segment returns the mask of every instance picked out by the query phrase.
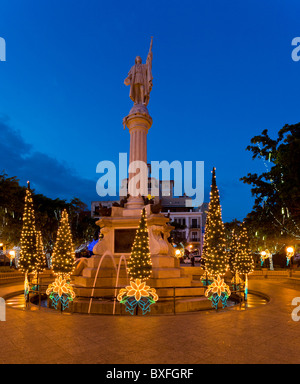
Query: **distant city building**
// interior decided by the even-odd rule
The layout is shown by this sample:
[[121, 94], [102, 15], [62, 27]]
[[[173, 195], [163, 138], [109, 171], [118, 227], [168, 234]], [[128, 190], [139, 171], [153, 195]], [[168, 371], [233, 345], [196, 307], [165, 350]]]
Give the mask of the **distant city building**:
[[113, 200], [115, 201], [92, 201], [91, 204], [91, 217], [94, 219], [100, 219], [101, 215], [100, 214], [100, 205], [104, 208], [111, 208], [113, 205], [113, 203], [118, 203], [121, 201], [117, 200]]

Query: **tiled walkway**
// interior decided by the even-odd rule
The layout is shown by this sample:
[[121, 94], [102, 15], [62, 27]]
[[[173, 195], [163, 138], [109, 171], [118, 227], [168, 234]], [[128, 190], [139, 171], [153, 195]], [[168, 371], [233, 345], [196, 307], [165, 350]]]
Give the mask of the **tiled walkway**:
[[[244, 311], [235, 310], [213, 311], [167, 316], [123, 317], [60, 314], [54, 311], [30, 311], [7, 308], [7, 322], [0, 322], [0, 363], [155, 363], [300, 363], [300, 322], [294, 322], [291, 317], [292, 307], [291, 302], [294, 297], [300, 296], [300, 285], [290, 285], [283, 280], [250, 280], [250, 289], [263, 292], [271, 296], [271, 301], [266, 305]], [[10, 288], [0, 287], [0, 296], [4, 295]]]

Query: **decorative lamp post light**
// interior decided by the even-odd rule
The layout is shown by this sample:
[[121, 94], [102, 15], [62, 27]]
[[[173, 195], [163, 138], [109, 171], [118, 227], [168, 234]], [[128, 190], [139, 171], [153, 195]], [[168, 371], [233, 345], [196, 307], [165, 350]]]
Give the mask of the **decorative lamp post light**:
[[288, 267], [289, 263], [291, 267], [290, 261], [291, 257], [295, 256], [294, 255], [294, 248], [291, 246], [290, 246], [286, 248], [287, 265]]
[[16, 252], [13, 250], [11, 250], [9, 253], [10, 264], [10, 268], [12, 268], [12, 262], [14, 258], [15, 260]]
[[175, 252], [176, 257], [179, 258], [181, 257], [181, 252], [178, 248]]
[[268, 255], [266, 251], [262, 251], [260, 255], [262, 256], [260, 257], [261, 263], [261, 267], [263, 266], [265, 258], [266, 260], [268, 256]]

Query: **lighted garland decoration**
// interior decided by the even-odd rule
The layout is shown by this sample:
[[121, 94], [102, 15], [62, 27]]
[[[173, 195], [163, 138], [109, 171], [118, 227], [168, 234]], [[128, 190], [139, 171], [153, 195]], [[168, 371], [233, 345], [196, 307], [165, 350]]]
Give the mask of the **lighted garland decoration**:
[[66, 281], [68, 280], [63, 279], [61, 275], [56, 278], [54, 282], [49, 285], [47, 290], [46, 293], [48, 295], [52, 302], [52, 308], [53, 306], [56, 310], [57, 309], [58, 303], [61, 302], [61, 306], [62, 310], [63, 311], [69, 307], [69, 302], [73, 301], [75, 297], [75, 293], [72, 287], [69, 282]]
[[205, 295], [212, 303], [212, 307], [216, 309], [218, 308], [218, 305], [220, 301], [222, 302], [222, 306], [224, 309], [227, 305], [227, 300], [228, 298], [231, 294], [229, 287], [220, 276], [219, 274], [218, 277], [214, 280], [212, 284], [208, 286], [208, 288], [205, 293]]
[[158, 300], [158, 296], [155, 289], [147, 286], [145, 282], [141, 282], [140, 278], [135, 280], [136, 281], [131, 281], [129, 287], [128, 285], [125, 289], [121, 289], [117, 297], [117, 299], [121, 304], [125, 304], [126, 308], [126, 312], [129, 312], [132, 316], [137, 306], [142, 309], [142, 314], [144, 315], [148, 312], [150, 312], [150, 306]]
[[222, 218], [219, 190], [217, 189], [215, 168], [213, 168], [212, 175], [212, 182], [211, 186], [210, 199], [206, 221], [202, 257], [205, 262], [205, 271], [215, 278], [219, 275], [224, 275], [228, 268], [228, 259], [227, 254], [225, 230]]
[[69, 222], [69, 217], [67, 211], [63, 210], [57, 233], [57, 236], [53, 251], [51, 262], [51, 267], [53, 270], [55, 275], [62, 275], [63, 278], [68, 279], [68, 276], [74, 272], [75, 268], [75, 255], [70, 225]]

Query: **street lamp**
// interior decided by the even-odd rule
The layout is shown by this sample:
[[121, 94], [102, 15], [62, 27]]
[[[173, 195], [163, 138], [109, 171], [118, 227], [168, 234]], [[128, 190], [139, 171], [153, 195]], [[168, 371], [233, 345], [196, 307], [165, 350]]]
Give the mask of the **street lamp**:
[[179, 258], [181, 257], [181, 252], [178, 248], [175, 252], [176, 257]]
[[9, 253], [10, 263], [10, 267], [12, 267], [12, 260], [15, 258], [16, 254], [14, 250], [11, 250]]
[[287, 265], [288, 267], [289, 263], [291, 267], [290, 261], [291, 257], [295, 256], [294, 255], [294, 248], [291, 246], [290, 246], [286, 248]]
[[260, 260], [261, 258], [261, 267], [263, 266], [264, 260], [268, 258], [269, 257], [268, 253], [270, 252], [268, 251], [263, 251], [259, 254], [261, 255]]

